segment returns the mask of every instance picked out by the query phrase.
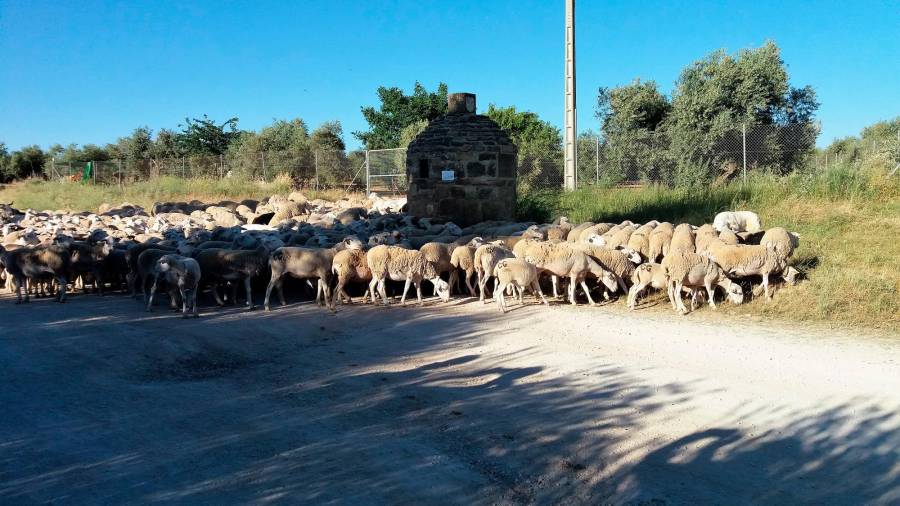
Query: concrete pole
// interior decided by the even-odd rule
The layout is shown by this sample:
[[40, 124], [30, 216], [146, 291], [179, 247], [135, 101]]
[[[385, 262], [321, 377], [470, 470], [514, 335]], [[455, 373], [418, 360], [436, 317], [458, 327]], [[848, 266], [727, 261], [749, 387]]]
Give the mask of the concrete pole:
[[743, 164], [743, 183], [746, 184], [747, 180], [747, 156], [746, 133], [746, 126], [745, 122], [742, 126], [742, 142]]
[[565, 29], [565, 99], [564, 146], [564, 187], [568, 190], [574, 190], [576, 186], [577, 149], [576, 102], [575, 42], [575, 0], [566, 0]]

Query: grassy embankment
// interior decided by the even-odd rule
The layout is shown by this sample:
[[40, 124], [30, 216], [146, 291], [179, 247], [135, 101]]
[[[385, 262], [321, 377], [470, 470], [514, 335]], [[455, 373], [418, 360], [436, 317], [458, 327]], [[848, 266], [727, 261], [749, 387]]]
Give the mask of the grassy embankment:
[[588, 189], [566, 194], [552, 192], [524, 195], [520, 207], [523, 217], [543, 219], [563, 214], [575, 222], [632, 220], [640, 223], [651, 219], [698, 224], [711, 222], [716, 213], [723, 210], [754, 210], [760, 215], [764, 226], [782, 226], [801, 235], [801, 244], [791, 261], [807, 278], [796, 286], [783, 288], [770, 303], [761, 298], [742, 306], [723, 305], [727, 313], [807, 321], [820, 321], [900, 332], [900, 174], [891, 177], [875, 172], [862, 172], [849, 168], [838, 168], [822, 174], [781, 177], [757, 176], [743, 186], [739, 183], [694, 190], [653, 187], [634, 189]]
[[[756, 176], [745, 185], [738, 183], [694, 190], [653, 187], [630, 189], [586, 189], [571, 193], [539, 192], [523, 194], [519, 200], [521, 217], [545, 221], [562, 214], [574, 222], [631, 220], [641, 222], [652, 219], [699, 224], [711, 221], [719, 210], [750, 209], [759, 213], [765, 226], [783, 226], [802, 235], [801, 245], [791, 262], [808, 277], [799, 286], [783, 288], [770, 303], [761, 298], [742, 306], [723, 305], [724, 313], [854, 325], [896, 332], [900, 330], [900, 176], [888, 177], [882, 172], [866, 172], [845, 167], [814, 175], [797, 174], [783, 178]], [[19, 208], [96, 210], [101, 203], [118, 204], [125, 201], [147, 207], [156, 201], [197, 199], [203, 201], [254, 198], [290, 191], [290, 179], [284, 178], [268, 184], [227, 179], [220, 180], [163, 178], [118, 188], [62, 182], [24, 182], [0, 189], [0, 202], [13, 202]], [[341, 193], [332, 191], [309, 196], [336, 199]]]

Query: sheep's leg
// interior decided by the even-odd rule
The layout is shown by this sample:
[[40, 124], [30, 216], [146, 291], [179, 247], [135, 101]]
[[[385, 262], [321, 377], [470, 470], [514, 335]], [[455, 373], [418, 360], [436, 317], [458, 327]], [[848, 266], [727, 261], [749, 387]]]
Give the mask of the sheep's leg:
[[535, 278], [532, 282], [531, 286], [532, 292], [539, 296], [544, 305], [549, 305], [549, 303], [542, 292], [538, 280]]
[[764, 288], [765, 296], [767, 300], [771, 300], [771, 296], [769, 286], [769, 275], [770, 274], [766, 273], [762, 275], [762, 283]]
[[233, 282], [231, 283], [232, 291], [232, 296], [231, 301], [234, 306], [238, 303], [238, 287], [237, 283]]
[[578, 305], [575, 297], [575, 289], [577, 284], [574, 279], [571, 279], [568, 288], [568, 296], [569, 300], [572, 305]]
[[225, 303], [218, 291], [218, 283], [211, 283], [210, 286], [215, 299], [217, 306], [221, 307], [225, 305]]
[[412, 281], [408, 276], [405, 282], [403, 292], [401, 298], [401, 306], [405, 305], [405, 300]]
[[153, 299], [155, 295], [157, 288], [157, 284], [158, 278], [154, 276], [154, 279], [147, 301], [146, 311], [151, 312], [152, 310]]
[[486, 280], [481, 271], [477, 272], [477, 281], [480, 293], [479, 298], [479, 302], [484, 302], [484, 297]]
[[378, 288], [382, 295], [383, 303], [385, 306], [389, 305], [388, 297], [386, 291], [386, 280], [382, 279], [378, 281]]
[[12, 283], [15, 289], [15, 292], [17, 297], [16, 304], [22, 304], [22, 287], [23, 281], [20, 277], [16, 276], [12, 278]]
[[677, 296], [676, 300], [678, 304], [678, 308], [682, 314], [686, 314], [689, 312], [686, 307], [680, 295], [682, 290], [683, 286], [682, 282], [675, 281], [674, 292]]
[[[458, 292], [461, 292], [459, 284], [459, 275], [457, 269], [453, 268], [450, 272], [448, 284], [449, 284], [450, 289], [451, 293], [455, 287]], [[434, 288], [434, 295], [437, 295], [436, 286]]]
[[378, 294], [377, 289], [378, 280], [373, 276], [368, 285], [368, 289], [372, 296], [372, 304], [376, 304], [377, 299], [376, 298]]
[[554, 298], [558, 298], [560, 297], [557, 290], [558, 279], [556, 275], [551, 275], [551, 277], [553, 293]]
[[705, 286], [709, 299], [709, 303], [712, 309], [717, 309], [715, 302], [715, 287], [710, 280], [706, 280]]
[[183, 287], [179, 287], [179, 291], [181, 296], [182, 302], [182, 317], [187, 319], [188, 315], [188, 297]]
[[61, 303], [64, 303], [66, 299], [66, 284], [67, 282], [65, 276], [58, 277], [59, 288], [56, 296], [56, 300]]
[[131, 293], [132, 298], [137, 298], [137, 292], [136, 275], [129, 271], [126, 275], [126, 284]]
[[466, 285], [471, 296], [475, 297], [475, 289], [471, 281], [471, 276], [475, 273], [467, 272], [466, 271], [465, 281]]
[[100, 296], [104, 296], [103, 289], [103, 281], [101, 277], [101, 274], [99, 270], [95, 270], [93, 273], [94, 282], [94, 286], [96, 291]]
[[667, 295], [671, 306], [672, 306], [673, 310], [677, 310], [677, 308], [673, 294], [674, 286], [674, 281], [667, 281], [666, 287], [667, 291]]
[[346, 295], [343, 290], [344, 282], [343, 278], [339, 278], [336, 286], [334, 292], [334, 299], [331, 305], [335, 306], [340, 303], [343, 303], [343, 299]]
[[619, 287], [622, 291], [623, 294], [627, 294], [629, 289], [624, 279], [620, 276], [616, 275], [617, 280]]
[[[247, 311], [254, 309], [254, 306], [252, 302], [252, 298], [251, 279], [249, 275], [244, 278], [244, 284], [246, 292], [247, 302], [246, 300]], [[280, 294], [280, 289], [279, 292]]]
[[197, 298], [198, 294], [197, 294], [199, 286], [195, 286], [191, 291], [191, 297], [193, 313], [194, 317], [197, 318], [199, 317], [199, 313], [197, 303]]
[[[279, 282], [280, 278], [273, 274], [267, 286], [264, 302], [264, 307], [265, 311], [270, 311], [270, 301], [271, 293], [273, 289]], [[214, 292], [216, 295], [217, 303], [221, 304], [217, 293], [214, 288]], [[282, 298], [282, 306], [284, 304]]]
[[495, 290], [493, 295], [496, 303], [498, 307], [503, 314], [507, 312], [505, 301], [505, 290], [508, 285], [503, 285], [500, 290]]
[[[414, 284], [416, 289], [417, 295], [418, 306], [423, 306], [423, 302], [421, 286], [421, 280], [417, 281], [415, 281]], [[437, 295], [437, 289], [435, 284], [434, 287], [434, 295]]]
[[179, 288], [170, 285], [169, 289], [170, 309], [177, 310], [178, 300], [179, 296]]
[[593, 300], [590, 294], [589, 289], [585, 281], [583, 279], [580, 283], [580, 284], [584, 291], [591, 306], [595, 306], [596, 304]]

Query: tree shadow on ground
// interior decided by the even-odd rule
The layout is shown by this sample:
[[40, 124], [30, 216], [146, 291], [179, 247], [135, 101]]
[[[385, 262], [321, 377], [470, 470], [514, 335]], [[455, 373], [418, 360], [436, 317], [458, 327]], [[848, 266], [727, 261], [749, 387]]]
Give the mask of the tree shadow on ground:
[[711, 391], [689, 380], [653, 385], [606, 359], [567, 371], [544, 366], [546, 349], [535, 347], [491, 348], [485, 344], [521, 329], [493, 309], [473, 314], [434, 309], [353, 307], [333, 315], [316, 307], [294, 305], [269, 313], [246, 313], [238, 308], [213, 311], [199, 320], [182, 320], [170, 314], [143, 314], [138, 303], [115, 297], [104, 299], [83, 297], [63, 306], [41, 301], [21, 310], [1, 299], [0, 374], [0, 401], [8, 414], [0, 419], [0, 502], [195, 503], [385, 504], [390, 503], [521, 504], [827, 502], [893, 502], [899, 490], [897, 417], [861, 402], [814, 413], [782, 413], [779, 430], [752, 435], [733, 420], [701, 428], [674, 441], [640, 438], [635, 433], [653, 431], [646, 420], [663, 413], [685, 410], [694, 396]]

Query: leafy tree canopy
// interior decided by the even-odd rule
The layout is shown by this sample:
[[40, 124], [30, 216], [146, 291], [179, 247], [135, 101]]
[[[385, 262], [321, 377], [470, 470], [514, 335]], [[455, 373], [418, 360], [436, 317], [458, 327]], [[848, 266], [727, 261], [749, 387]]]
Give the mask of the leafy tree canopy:
[[430, 121], [446, 113], [447, 107], [447, 87], [446, 83], [440, 83], [435, 92], [430, 92], [420, 83], [416, 81], [412, 95], [406, 95], [402, 89], [397, 87], [379, 87], [377, 93], [381, 104], [378, 110], [373, 107], [362, 107], [362, 114], [370, 126], [370, 130], [365, 132], [354, 132], [353, 135], [360, 139], [368, 149], [380, 149], [395, 148], [401, 146], [401, 131], [410, 125], [423, 120]]
[[203, 118], [186, 118], [184, 124], [180, 125], [183, 129], [178, 138], [184, 152], [195, 155], [220, 155], [225, 153], [231, 141], [238, 137], [240, 133], [237, 129], [238, 117], [231, 118], [220, 124], [203, 115]]
[[554, 156], [562, 150], [562, 139], [560, 130], [547, 121], [541, 120], [537, 114], [527, 111], [517, 111], [514, 106], [500, 107], [490, 104], [485, 114], [499, 125], [509, 136], [518, 149], [520, 157], [541, 157]]
[[598, 94], [596, 115], [601, 122], [601, 130], [607, 136], [638, 129], [643, 129], [653, 131], [660, 127], [672, 109], [670, 102], [658, 89], [657, 84], [653, 81], [642, 82], [637, 78], [631, 84], [614, 88], [600, 87]]

